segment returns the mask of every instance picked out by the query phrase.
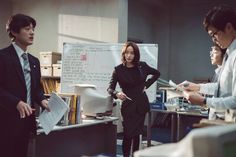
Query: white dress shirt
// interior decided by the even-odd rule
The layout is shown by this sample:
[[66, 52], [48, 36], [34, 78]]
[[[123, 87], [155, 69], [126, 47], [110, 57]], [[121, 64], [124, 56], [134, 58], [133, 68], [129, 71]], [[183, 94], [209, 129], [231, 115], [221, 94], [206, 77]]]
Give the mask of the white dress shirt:
[[22, 54], [25, 53], [27, 53], [27, 50], [26, 52], [24, 51], [17, 45], [16, 44], [15, 42], [12, 42], [12, 44], [15, 49], [20, 61], [22, 69], [23, 70], [24, 63], [24, 59], [22, 58]]
[[[199, 83], [200, 87], [199, 93], [204, 94], [210, 95], [216, 97], [218, 88], [218, 84], [217, 82], [213, 82], [211, 83], [200, 84]], [[211, 107], [210, 108], [208, 118], [210, 120], [214, 120], [218, 118], [216, 117], [222, 117], [223, 119], [224, 115], [225, 110], [216, 110], [215, 108]], [[221, 67], [222, 66], [217, 66], [219, 67], [215, 69], [215, 80], [213, 81], [217, 81], [219, 78]]]
[[[216, 96], [218, 87], [218, 83], [216, 82], [213, 82], [209, 83], [200, 84], [199, 83], [200, 87], [199, 93], [213, 96]], [[217, 77], [216, 80], [220, 79], [218, 78], [220, 74], [221, 66], [217, 66], [219, 67], [215, 69], [215, 76]]]
[[228, 58], [224, 65], [222, 67], [221, 73], [219, 77], [220, 85], [220, 95], [217, 99], [216, 97], [211, 98], [207, 98], [207, 105], [210, 107], [217, 109], [235, 109], [236, 107], [236, 39], [235, 39], [228, 48], [226, 52], [228, 56]]

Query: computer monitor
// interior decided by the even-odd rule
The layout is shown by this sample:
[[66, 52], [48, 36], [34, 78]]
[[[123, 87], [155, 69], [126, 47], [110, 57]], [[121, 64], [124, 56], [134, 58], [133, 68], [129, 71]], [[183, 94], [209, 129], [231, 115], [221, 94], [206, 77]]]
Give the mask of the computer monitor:
[[109, 95], [104, 95], [98, 92], [95, 85], [87, 84], [76, 84], [75, 87], [75, 93], [79, 94], [80, 96], [80, 101], [83, 112], [84, 115], [91, 116], [97, 116], [108, 111], [111, 111], [113, 106], [113, 98]]
[[138, 151], [134, 153], [134, 157], [190, 157], [236, 157], [236, 125], [234, 124], [229, 124], [227, 125], [219, 126], [215, 126], [197, 129], [192, 130], [186, 137], [179, 142], [178, 143], [164, 144], [159, 146], [155, 146], [142, 150]]

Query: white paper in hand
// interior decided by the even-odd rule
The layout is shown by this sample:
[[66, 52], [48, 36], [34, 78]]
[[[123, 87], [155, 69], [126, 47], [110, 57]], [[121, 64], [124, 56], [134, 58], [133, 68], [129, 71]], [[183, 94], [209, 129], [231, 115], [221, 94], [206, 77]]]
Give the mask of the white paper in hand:
[[180, 87], [175, 83], [171, 80], [169, 80], [169, 85], [174, 88], [182, 92], [184, 90]]
[[48, 134], [59, 121], [63, 116], [68, 109], [69, 109], [68, 105], [64, 102], [62, 98], [55, 93], [52, 93], [50, 98], [49, 101], [48, 105], [51, 111], [49, 112], [46, 110], [45, 110], [41, 113], [39, 117], [39, 121], [46, 135]]

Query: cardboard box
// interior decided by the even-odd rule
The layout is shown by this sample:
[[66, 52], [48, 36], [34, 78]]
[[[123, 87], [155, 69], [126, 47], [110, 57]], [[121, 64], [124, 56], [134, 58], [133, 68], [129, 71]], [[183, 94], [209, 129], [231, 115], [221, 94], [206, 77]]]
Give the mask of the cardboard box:
[[41, 66], [41, 76], [52, 76], [52, 66]]
[[61, 65], [62, 64], [54, 64], [52, 65], [53, 69], [53, 76], [59, 76], [60, 78], [61, 74], [61, 70], [62, 72]]
[[55, 52], [40, 52], [40, 65], [43, 66], [52, 66], [52, 64], [56, 64], [58, 60], [61, 60], [61, 53]]

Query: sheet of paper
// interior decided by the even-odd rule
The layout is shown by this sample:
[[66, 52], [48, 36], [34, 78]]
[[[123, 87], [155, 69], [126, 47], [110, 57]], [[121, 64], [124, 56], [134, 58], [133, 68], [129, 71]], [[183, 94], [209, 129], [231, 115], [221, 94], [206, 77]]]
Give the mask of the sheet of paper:
[[162, 86], [166, 87], [170, 87], [169, 82], [163, 79], [159, 78], [158, 77], [157, 83]]
[[180, 87], [175, 83], [171, 80], [169, 80], [169, 85], [174, 88], [182, 92], [183, 90], [184, 92], [183, 88]]
[[174, 82], [171, 80], [167, 81], [163, 79], [160, 79], [159, 77], [158, 81], [160, 82], [157, 82], [161, 85], [165, 86], [167, 87], [161, 87], [158, 89], [166, 90], [167, 92], [167, 99], [178, 97], [182, 97], [183, 95], [183, 91], [184, 89], [180, 87]]
[[59, 121], [63, 116], [68, 109], [69, 108], [67, 104], [64, 102], [62, 98], [55, 93], [52, 93], [48, 104], [51, 111], [49, 112], [46, 110], [45, 110], [41, 113], [39, 117], [39, 121], [46, 135], [48, 134]]
[[183, 97], [183, 92], [175, 90], [174, 88], [165, 88], [165, 89], [167, 92], [167, 99], [178, 97]]

